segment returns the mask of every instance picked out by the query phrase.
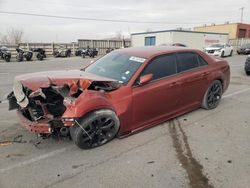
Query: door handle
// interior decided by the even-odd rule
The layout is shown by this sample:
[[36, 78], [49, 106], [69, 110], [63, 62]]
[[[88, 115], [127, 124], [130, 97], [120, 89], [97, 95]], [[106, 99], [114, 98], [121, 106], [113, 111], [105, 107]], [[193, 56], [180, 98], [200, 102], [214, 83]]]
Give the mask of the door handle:
[[171, 82], [169, 86], [172, 87], [182, 84], [179, 82], [172, 82], [172, 84]]
[[202, 76], [206, 76], [210, 74], [210, 72], [204, 72], [200, 75]]

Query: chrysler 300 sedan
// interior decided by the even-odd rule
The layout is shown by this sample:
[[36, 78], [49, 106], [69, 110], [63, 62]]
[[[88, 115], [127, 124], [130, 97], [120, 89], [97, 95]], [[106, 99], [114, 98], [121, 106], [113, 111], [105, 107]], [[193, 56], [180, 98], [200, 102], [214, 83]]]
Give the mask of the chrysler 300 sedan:
[[10, 110], [17, 109], [17, 114], [21, 123], [29, 130], [45, 137], [55, 134], [71, 137], [75, 144], [82, 149], [88, 149], [103, 145], [115, 137], [123, 137], [151, 127], [173, 118], [201, 107], [208, 110], [216, 108], [229, 84], [230, 72], [228, 63], [224, 60], [210, 56], [201, 51], [186, 48], [176, 47], [165, 47], [150, 47], [128, 48], [113, 51], [83, 69], [32, 73], [18, 76], [14, 80], [13, 90], [8, 96]]

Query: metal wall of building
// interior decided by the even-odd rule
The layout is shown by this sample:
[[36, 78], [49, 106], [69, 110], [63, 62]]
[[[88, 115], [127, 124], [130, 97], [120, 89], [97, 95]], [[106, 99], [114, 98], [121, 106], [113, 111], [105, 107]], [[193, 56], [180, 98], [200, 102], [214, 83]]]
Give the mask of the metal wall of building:
[[132, 34], [131, 36], [131, 40], [132, 46], [145, 46], [145, 38], [148, 37], [155, 37], [156, 41], [156, 46], [164, 44], [181, 43], [186, 45], [191, 48], [199, 49], [201, 50], [207, 46], [213, 43], [227, 43], [228, 41], [228, 34], [210, 33], [197, 32], [187, 31], [161, 31], [157, 32], [142, 33]]

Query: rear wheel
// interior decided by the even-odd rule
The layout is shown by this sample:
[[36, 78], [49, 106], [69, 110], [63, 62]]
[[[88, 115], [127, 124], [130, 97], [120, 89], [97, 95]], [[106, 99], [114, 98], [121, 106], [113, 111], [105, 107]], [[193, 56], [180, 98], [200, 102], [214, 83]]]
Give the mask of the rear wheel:
[[17, 61], [19, 62], [23, 61], [23, 56], [18, 54], [16, 57]]
[[222, 83], [218, 80], [215, 80], [209, 87], [207, 90], [203, 99], [202, 106], [203, 108], [208, 110], [216, 108], [220, 102], [222, 95], [223, 91], [222, 87]]
[[41, 61], [43, 60], [43, 55], [41, 54], [37, 54], [37, 59]]
[[89, 149], [100, 146], [105, 144], [111, 140], [115, 137], [119, 129], [120, 124], [118, 119], [116, 115], [113, 111], [106, 109], [102, 109], [104, 110], [98, 110], [91, 113], [77, 122], [76, 123], [78, 124], [70, 128], [70, 134], [72, 139], [77, 146], [82, 149]]
[[10, 56], [6, 56], [5, 59], [6, 62], [10, 62], [11, 57]]

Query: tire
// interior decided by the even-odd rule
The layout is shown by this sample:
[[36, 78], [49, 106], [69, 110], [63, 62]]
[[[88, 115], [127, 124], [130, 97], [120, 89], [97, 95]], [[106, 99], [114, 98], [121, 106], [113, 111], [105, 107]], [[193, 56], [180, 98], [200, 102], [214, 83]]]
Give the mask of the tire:
[[24, 61], [23, 60], [23, 56], [19, 55], [17, 55], [16, 58], [18, 62]]
[[10, 62], [11, 57], [10, 56], [6, 56], [5, 59], [6, 62]]
[[216, 108], [219, 104], [222, 96], [223, 91], [222, 84], [219, 80], [216, 80], [212, 82], [212, 83], [208, 88], [204, 96], [202, 104], [202, 108], [209, 110]]
[[84, 149], [89, 149], [104, 145], [105, 144], [113, 139], [116, 135], [119, 129], [120, 125], [119, 120], [115, 113], [113, 111], [106, 109], [101, 109], [103, 110], [99, 110], [92, 112], [85, 117], [84, 117], [80, 120], [78, 120], [77, 125], [74, 126], [70, 128], [70, 134], [73, 141], [79, 148]]
[[229, 55], [231, 57], [233, 53], [233, 51], [232, 49]]
[[27, 60], [25, 61], [31, 61], [31, 58], [29, 57], [25, 59]]
[[245, 71], [246, 73], [246, 75], [250, 76], [250, 71]]
[[38, 53], [37, 58], [40, 62], [41, 61], [43, 60], [43, 55], [39, 54]]
[[221, 56], [223, 59], [224, 55], [224, 51], [222, 51]]

